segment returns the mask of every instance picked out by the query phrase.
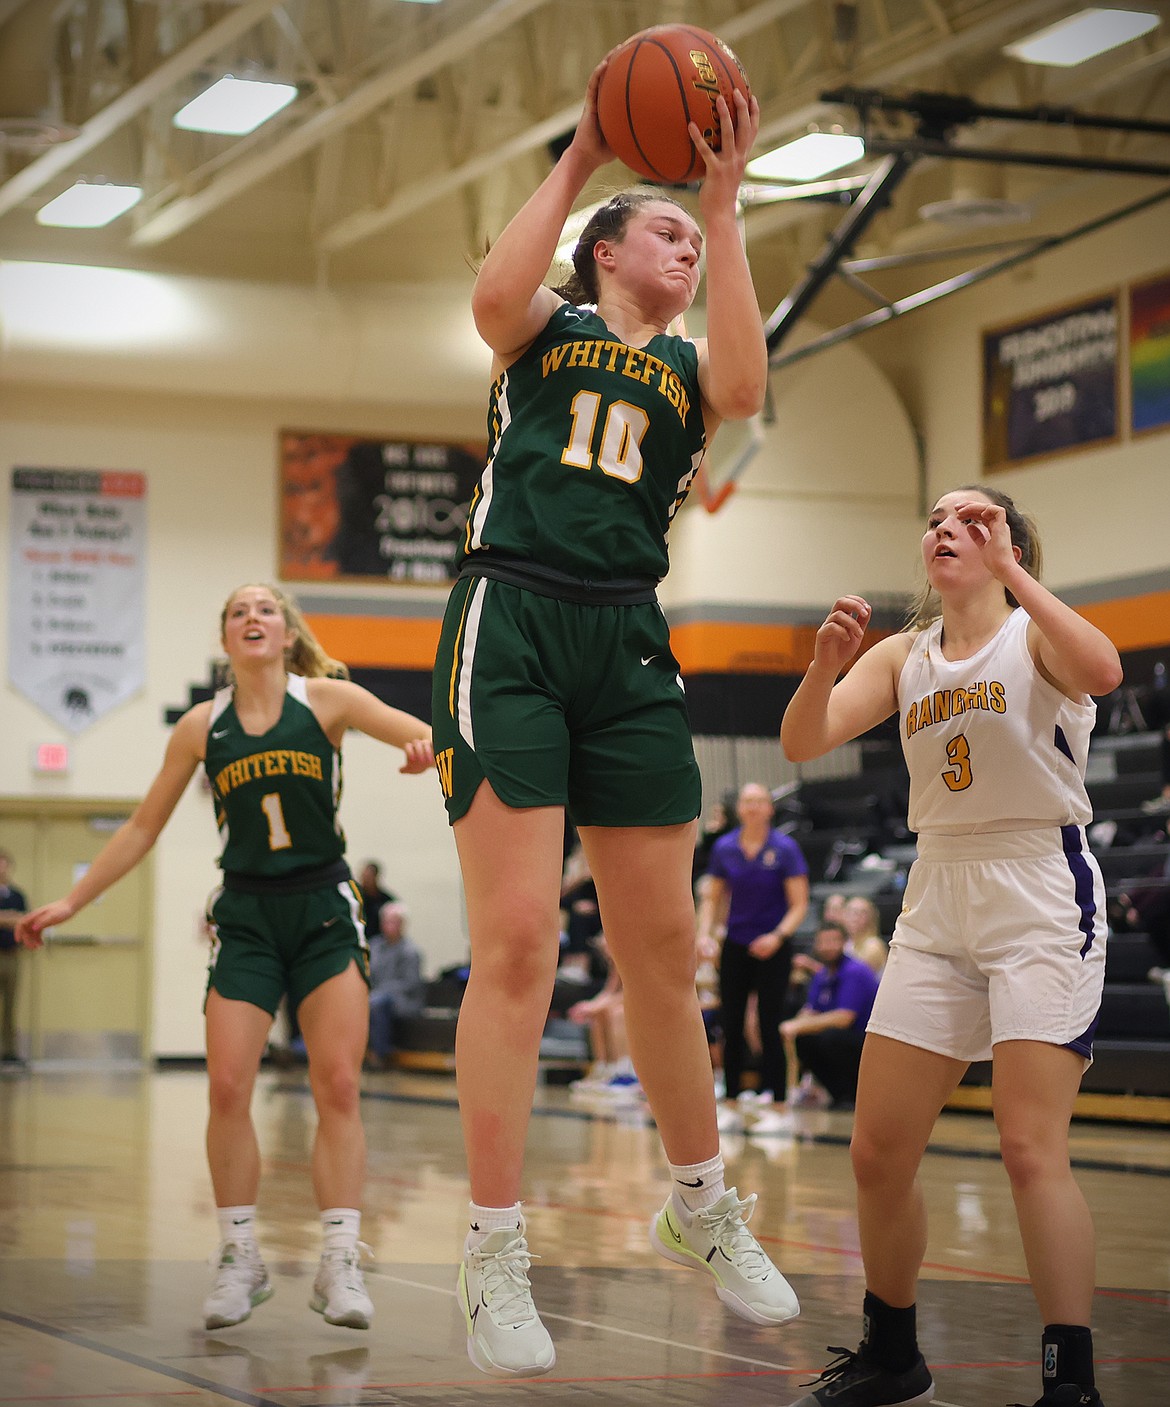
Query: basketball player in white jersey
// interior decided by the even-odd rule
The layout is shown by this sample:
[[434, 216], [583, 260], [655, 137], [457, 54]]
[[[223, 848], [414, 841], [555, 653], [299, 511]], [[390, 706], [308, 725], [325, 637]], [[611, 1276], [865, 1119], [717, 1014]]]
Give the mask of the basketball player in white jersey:
[[866, 1286], [863, 1343], [831, 1364], [796, 1407], [902, 1407], [932, 1401], [934, 1386], [915, 1336], [916, 1285], [926, 1246], [926, 1215], [916, 1174], [935, 1120], [972, 1061], [992, 1059], [994, 1110], [1030, 1278], [1043, 1320], [1041, 1407], [1099, 1407], [1089, 1319], [1095, 1272], [1092, 1218], [1070, 1170], [1068, 1134], [1073, 1105], [1092, 1046], [1104, 975], [1105, 899], [1100, 873], [1084, 838], [1091, 815], [1083, 778], [1095, 709], [1092, 697], [1115, 689], [1123, 678], [1118, 652], [1106, 636], [1039, 584], [1040, 548], [1034, 526], [1005, 494], [965, 486], [938, 499], [921, 542], [926, 578], [909, 629], [876, 644], [837, 680], [861, 646], [872, 608], [859, 596], [840, 597], [817, 634], [814, 659], [784, 716], [780, 739], [794, 762], [818, 757], [897, 713], [910, 777], [909, 825], [918, 835], [918, 858], [911, 871], [864, 1047], [852, 1145]]

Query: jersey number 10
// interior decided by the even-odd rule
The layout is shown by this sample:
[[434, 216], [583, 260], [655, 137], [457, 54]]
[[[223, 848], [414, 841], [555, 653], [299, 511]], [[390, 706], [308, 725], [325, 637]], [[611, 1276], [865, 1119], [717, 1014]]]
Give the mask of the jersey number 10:
[[[640, 444], [649, 425], [649, 417], [641, 407], [622, 401], [616, 401], [608, 407], [596, 456], [597, 465], [606, 474], [633, 485], [640, 478], [643, 466]], [[593, 467], [594, 458], [593, 445], [602, 399], [598, 392], [579, 390], [571, 402], [572, 427], [570, 439], [561, 456], [561, 462], [569, 466], [587, 470]]]

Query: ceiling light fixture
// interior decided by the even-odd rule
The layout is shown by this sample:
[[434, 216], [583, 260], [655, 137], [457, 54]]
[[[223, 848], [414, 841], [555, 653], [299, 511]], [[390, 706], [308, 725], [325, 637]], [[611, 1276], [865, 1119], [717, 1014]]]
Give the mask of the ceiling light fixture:
[[227, 74], [178, 111], [173, 119], [173, 124], [180, 129], [230, 135], [244, 135], [254, 130], [293, 101], [298, 91], [294, 85], [248, 79], [239, 79]]
[[866, 153], [862, 138], [840, 132], [812, 132], [748, 162], [745, 173], [748, 179], [766, 179], [800, 181], [814, 180], [857, 161]]
[[46, 226], [73, 228], [97, 228], [105, 226], [133, 207], [141, 200], [143, 193], [141, 187], [99, 183], [90, 183], [80, 180], [39, 209], [36, 216], [37, 223]]
[[1071, 67], [1119, 46], [1152, 30], [1160, 25], [1160, 17], [1154, 13], [1091, 7], [1005, 47], [1004, 53], [1023, 62], [1050, 66]]

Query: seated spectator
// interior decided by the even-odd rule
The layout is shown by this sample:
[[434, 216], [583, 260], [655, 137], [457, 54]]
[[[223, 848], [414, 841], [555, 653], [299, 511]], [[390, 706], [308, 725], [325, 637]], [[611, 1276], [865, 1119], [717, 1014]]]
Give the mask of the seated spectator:
[[827, 1091], [834, 1107], [852, 1107], [856, 1094], [858, 1072], [866, 1027], [878, 988], [878, 978], [866, 964], [846, 953], [847, 934], [842, 924], [831, 922], [822, 924], [815, 937], [814, 952], [822, 967], [811, 979], [807, 1004], [793, 1017], [781, 1024], [780, 1033], [786, 1042], [794, 1042], [798, 1061]]
[[406, 934], [407, 909], [399, 902], [389, 902], [382, 905], [379, 916], [379, 931], [370, 940], [371, 987], [369, 997], [369, 1041], [366, 1062], [368, 1068], [387, 1068], [394, 1051], [394, 1024], [423, 1010], [425, 993], [420, 952]]
[[601, 991], [591, 998], [579, 1001], [570, 1007], [567, 1014], [570, 1021], [587, 1026], [593, 1064], [587, 1076], [570, 1084], [574, 1094], [604, 1094], [611, 1097], [635, 1099], [640, 1096], [640, 1086], [630, 1057], [625, 1022], [622, 983], [616, 966], [610, 958], [603, 935], [599, 933], [593, 941], [609, 963], [608, 975]]
[[578, 842], [566, 857], [561, 884], [560, 907], [562, 919], [561, 957], [558, 970], [558, 980], [591, 984], [595, 994], [605, 978], [606, 965], [600, 955], [595, 941], [601, 931], [601, 920], [596, 888], [588, 860]]
[[880, 918], [878, 908], [870, 899], [860, 896], [855, 896], [848, 899], [844, 905], [840, 921], [848, 934], [847, 953], [863, 962], [880, 976], [888, 958], [889, 946], [880, 933]]
[[368, 860], [362, 866], [359, 872], [358, 880], [362, 895], [365, 925], [367, 934], [371, 937], [379, 932], [379, 918], [382, 907], [387, 903], [396, 902], [398, 896], [383, 888], [381, 882], [382, 867], [377, 861]]

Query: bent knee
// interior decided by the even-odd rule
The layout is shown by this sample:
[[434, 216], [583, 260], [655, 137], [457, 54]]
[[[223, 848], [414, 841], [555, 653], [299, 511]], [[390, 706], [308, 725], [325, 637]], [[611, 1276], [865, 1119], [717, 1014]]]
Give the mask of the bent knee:
[[314, 1074], [312, 1083], [315, 1101], [319, 1111], [337, 1114], [350, 1114], [358, 1108], [360, 1096], [360, 1080], [356, 1069], [347, 1064], [332, 1063], [324, 1069]]
[[1000, 1148], [1003, 1164], [1013, 1187], [1025, 1187], [1043, 1180], [1068, 1173], [1070, 1165], [1067, 1145], [1061, 1140], [1056, 1141], [1025, 1132], [1018, 1134], [1001, 1134]]

